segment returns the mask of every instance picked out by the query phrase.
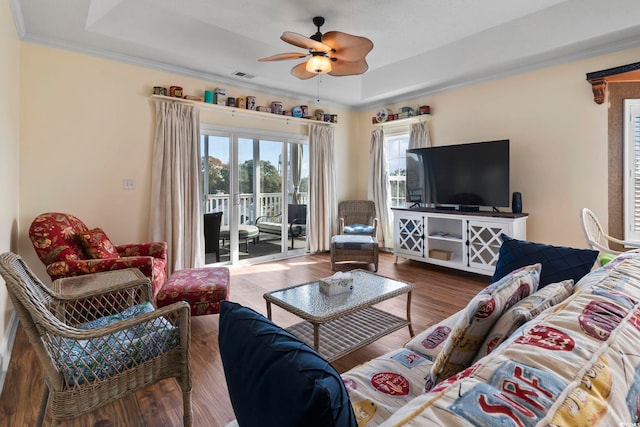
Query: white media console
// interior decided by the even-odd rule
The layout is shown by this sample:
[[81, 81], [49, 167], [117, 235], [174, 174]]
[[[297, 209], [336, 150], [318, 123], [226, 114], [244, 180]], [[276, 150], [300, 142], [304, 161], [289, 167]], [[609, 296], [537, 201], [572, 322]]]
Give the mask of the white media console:
[[493, 275], [501, 244], [500, 235], [503, 233], [520, 240], [526, 240], [526, 226], [527, 214], [520, 214], [476, 211], [472, 212], [449, 211], [430, 208], [394, 208], [394, 253], [396, 263], [399, 256], [410, 259], [486, 275]]

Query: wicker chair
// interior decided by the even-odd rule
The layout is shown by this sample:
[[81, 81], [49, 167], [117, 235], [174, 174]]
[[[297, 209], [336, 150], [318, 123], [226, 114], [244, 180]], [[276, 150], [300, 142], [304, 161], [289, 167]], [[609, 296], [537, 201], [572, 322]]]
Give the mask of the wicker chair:
[[582, 228], [588, 245], [594, 249], [600, 251], [601, 255], [600, 260], [602, 264], [606, 263], [611, 257], [625, 252], [610, 248], [609, 244], [613, 243], [624, 247], [637, 248], [639, 247], [637, 243], [620, 240], [605, 233], [594, 213], [587, 208], [583, 208], [581, 217], [582, 221]]
[[102, 287], [99, 293], [79, 292], [73, 296], [54, 293], [37, 278], [19, 256], [12, 253], [0, 254], [0, 273], [5, 280], [9, 295], [23, 327], [43, 367], [45, 383], [38, 412], [37, 426], [43, 424], [47, 408], [50, 407], [53, 425], [59, 425], [62, 420], [73, 418], [130, 394], [148, 385], [167, 378], [176, 378], [183, 392], [184, 426], [190, 426], [192, 422], [190, 361], [189, 357], [190, 331], [189, 304], [181, 302], [159, 309], [152, 309], [150, 280], [139, 274], [137, 280]]
[[378, 218], [376, 217], [375, 202], [368, 200], [346, 200], [339, 202], [338, 206], [339, 228], [339, 234], [345, 234], [368, 235], [375, 237], [377, 236], [377, 232]]

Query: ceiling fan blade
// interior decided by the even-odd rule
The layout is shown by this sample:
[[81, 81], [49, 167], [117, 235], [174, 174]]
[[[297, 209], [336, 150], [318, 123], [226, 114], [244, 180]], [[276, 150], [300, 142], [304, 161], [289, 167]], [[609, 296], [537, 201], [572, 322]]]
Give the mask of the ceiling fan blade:
[[340, 60], [352, 62], [362, 60], [371, 51], [374, 45], [370, 40], [364, 37], [356, 36], [342, 32], [336, 31], [331, 31], [324, 34], [322, 38], [322, 42], [332, 47], [335, 52], [331, 53], [331, 58], [336, 58]]
[[332, 63], [332, 70], [327, 74], [334, 76], [340, 76], [357, 75], [362, 74], [367, 71], [368, 67], [366, 60], [362, 59], [363, 60], [350, 62], [346, 61], [342, 61], [338, 60]]
[[261, 62], [277, 61], [281, 60], [298, 59], [303, 58], [307, 56], [307, 54], [301, 53], [280, 53], [282, 54], [278, 54], [263, 58], [257, 60]]
[[280, 38], [284, 41], [293, 45], [306, 49], [317, 52], [327, 52], [331, 50], [331, 47], [325, 44], [312, 39], [303, 35], [293, 32], [284, 32]]
[[318, 74], [314, 73], [313, 73], [306, 70], [306, 62], [301, 63], [295, 66], [291, 69], [291, 74], [296, 77], [304, 80], [312, 78]]

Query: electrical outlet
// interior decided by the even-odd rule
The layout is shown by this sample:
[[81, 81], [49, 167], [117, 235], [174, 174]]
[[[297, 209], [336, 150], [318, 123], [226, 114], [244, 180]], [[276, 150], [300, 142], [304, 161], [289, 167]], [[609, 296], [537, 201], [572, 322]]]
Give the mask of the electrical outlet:
[[125, 178], [127, 179], [123, 179], [123, 190], [135, 190], [136, 186], [135, 185], [135, 180], [131, 178]]

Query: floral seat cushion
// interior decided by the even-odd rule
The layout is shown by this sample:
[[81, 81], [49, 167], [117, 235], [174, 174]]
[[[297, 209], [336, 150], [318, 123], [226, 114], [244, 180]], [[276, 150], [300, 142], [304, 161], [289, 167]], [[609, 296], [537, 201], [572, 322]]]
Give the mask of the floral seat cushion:
[[[60, 358], [62, 364], [60, 368], [68, 385], [72, 386], [94, 381], [114, 375], [126, 369], [150, 359], [177, 345], [177, 329], [168, 321], [161, 317], [108, 335], [87, 340], [76, 340], [63, 338], [60, 344], [61, 351], [66, 354], [66, 358]], [[149, 301], [131, 307], [118, 314], [103, 317], [80, 325], [78, 329], [95, 329], [103, 327], [153, 311], [154, 307]]]
[[180, 270], [174, 273], [162, 287], [157, 296], [157, 306], [165, 306], [178, 301], [185, 301], [189, 303], [191, 307], [191, 315], [193, 316], [219, 313], [220, 305], [221, 301], [228, 300], [229, 294], [230, 280], [229, 269], [226, 267], [215, 267], [211, 268], [201, 268]]

